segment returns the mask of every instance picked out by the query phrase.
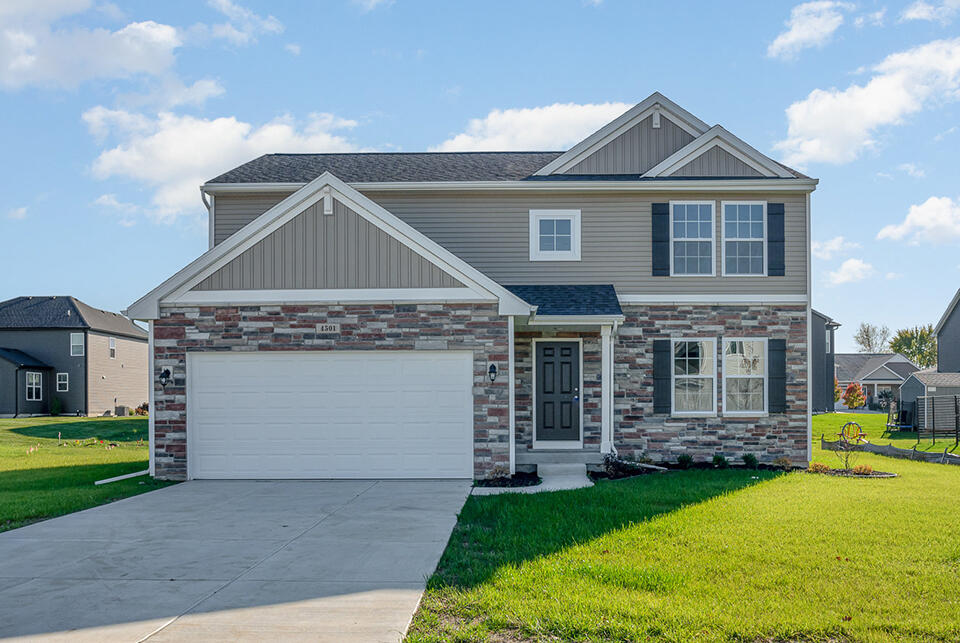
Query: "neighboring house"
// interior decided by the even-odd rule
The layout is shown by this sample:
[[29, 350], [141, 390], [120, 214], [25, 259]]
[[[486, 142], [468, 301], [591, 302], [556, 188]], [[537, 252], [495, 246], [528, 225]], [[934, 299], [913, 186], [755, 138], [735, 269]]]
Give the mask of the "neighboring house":
[[209, 212], [209, 250], [128, 308], [129, 317], [149, 321], [152, 330], [151, 471], [161, 478], [482, 477], [559, 461], [596, 465], [608, 453], [644, 455], [655, 461], [674, 461], [683, 453], [705, 462], [719, 452], [733, 459], [750, 452], [767, 464], [780, 457], [805, 465], [810, 454], [808, 375], [810, 194], [818, 182], [772, 160], [717, 125], [713, 127], [656, 93], [565, 152], [267, 154], [221, 175], [201, 186]]
[[834, 396], [835, 380], [835, 330], [842, 325], [818, 311], [811, 309], [811, 386], [812, 410], [816, 413], [831, 411], [835, 408]]
[[934, 336], [937, 341], [937, 363], [936, 367], [916, 372], [901, 385], [900, 392], [901, 403], [907, 404], [914, 402], [921, 396], [943, 396], [960, 395], [960, 314], [956, 314], [960, 300], [960, 290], [958, 290], [934, 329]]
[[[835, 353], [836, 377], [843, 391], [850, 383], [857, 382], [861, 384], [868, 405], [876, 403], [879, 394], [886, 391], [893, 395], [909, 375], [917, 371], [919, 367], [902, 354], [894, 353]], [[837, 403], [837, 408], [844, 408], [842, 400]]]
[[51, 400], [58, 398], [62, 414], [96, 415], [113, 414], [117, 406], [134, 407], [148, 400], [148, 337], [144, 330], [122, 315], [93, 308], [71, 296], [19, 297], [0, 302], [0, 416], [48, 414], [51, 410]]

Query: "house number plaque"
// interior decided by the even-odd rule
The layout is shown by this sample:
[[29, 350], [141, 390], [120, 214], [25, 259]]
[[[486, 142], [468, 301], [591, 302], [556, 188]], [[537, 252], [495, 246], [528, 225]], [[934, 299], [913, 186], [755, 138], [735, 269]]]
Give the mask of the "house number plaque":
[[319, 324], [317, 327], [317, 332], [322, 333], [340, 333], [340, 324]]

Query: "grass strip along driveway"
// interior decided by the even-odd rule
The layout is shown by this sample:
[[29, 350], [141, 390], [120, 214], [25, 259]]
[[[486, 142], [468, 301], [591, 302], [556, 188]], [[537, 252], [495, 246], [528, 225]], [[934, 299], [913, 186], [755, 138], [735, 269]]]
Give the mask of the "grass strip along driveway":
[[[899, 478], [862, 480], [794, 472], [731, 470], [695, 470], [598, 483], [594, 488], [548, 494], [470, 497], [408, 634], [409, 641], [503, 641], [528, 640], [619, 641], [648, 640], [697, 641], [960, 641], [960, 467], [914, 462], [861, 453], [856, 462], [901, 474]], [[835, 433], [850, 416], [832, 414], [815, 417], [814, 436]], [[837, 467], [837, 455], [814, 448], [814, 459]]]
[[76, 511], [155, 489], [169, 484], [155, 481], [145, 476], [99, 486], [94, 485], [95, 481], [146, 469], [148, 465], [147, 422], [146, 418], [113, 418], [41, 417], [40, 418], [0, 419], [0, 532], [39, 520]]

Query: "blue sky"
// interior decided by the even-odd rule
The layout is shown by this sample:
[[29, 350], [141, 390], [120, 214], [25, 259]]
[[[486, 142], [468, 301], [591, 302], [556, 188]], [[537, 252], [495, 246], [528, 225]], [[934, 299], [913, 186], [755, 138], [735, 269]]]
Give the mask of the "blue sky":
[[960, 283], [960, 171], [960, 0], [723, 3], [673, 2], [666, 5], [624, 1], [434, 2], [351, 0], [293, 3], [228, 0], [106, 3], [93, 0], [4, 0], [0, 9], [0, 228], [5, 268], [0, 273], [0, 300], [23, 294], [72, 294], [96, 306], [119, 311], [206, 249], [205, 212], [197, 188], [202, 181], [264, 152], [459, 149], [564, 149], [657, 89], [710, 124], [720, 123], [753, 146], [822, 180], [813, 197], [814, 306], [843, 323], [837, 348], [853, 351], [852, 334], [861, 320], [898, 327], [936, 321]]

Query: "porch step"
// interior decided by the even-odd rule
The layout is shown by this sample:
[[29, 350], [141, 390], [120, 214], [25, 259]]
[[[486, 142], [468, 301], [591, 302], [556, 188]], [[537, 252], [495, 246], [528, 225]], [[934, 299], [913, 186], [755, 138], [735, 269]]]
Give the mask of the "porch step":
[[472, 491], [473, 495], [496, 495], [510, 493], [530, 494], [544, 492], [570, 490], [593, 486], [593, 483], [587, 476], [587, 466], [583, 464], [540, 464], [537, 468], [542, 481], [540, 485], [525, 487], [474, 487]]
[[603, 457], [599, 450], [579, 450], [569, 449], [535, 450], [524, 449], [516, 451], [516, 465], [567, 465], [571, 464], [594, 465], [603, 463]]

